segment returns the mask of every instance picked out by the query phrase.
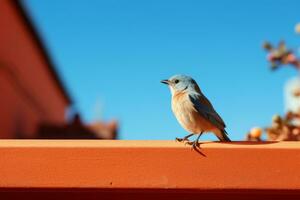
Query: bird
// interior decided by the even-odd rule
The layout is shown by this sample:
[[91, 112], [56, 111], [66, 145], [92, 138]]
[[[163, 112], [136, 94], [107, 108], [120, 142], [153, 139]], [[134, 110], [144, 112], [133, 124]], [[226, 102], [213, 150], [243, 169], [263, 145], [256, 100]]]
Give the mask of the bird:
[[[196, 149], [199, 144], [199, 140], [202, 134], [207, 132], [211, 132], [215, 134], [219, 140], [227, 142], [231, 141], [228, 136], [226, 129], [225, 131], [226, 126], [223, 120], [220, 116], [215, 110], [213, 106], [210, 102], [202, 92], [200, 88], [196, 82], [192, 77], [184, 75], [175, 75], [170, 78], [160, 82], [168, 85], [171, 92], [172, 97], [171, 104], [172, 110], [179, 123], [184, 129], [190, 133], [186, 136], [182, 138], [176, 138], [177, 141], [182, 142], [186, 142]], [[194, 135], [199, 135], [192, 143], [187, 139]]]

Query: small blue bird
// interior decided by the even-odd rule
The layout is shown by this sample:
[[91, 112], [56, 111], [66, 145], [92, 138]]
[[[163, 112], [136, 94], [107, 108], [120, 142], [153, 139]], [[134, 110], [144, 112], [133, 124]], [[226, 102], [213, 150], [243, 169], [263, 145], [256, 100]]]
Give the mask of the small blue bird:
[[[201, 135], [205, 132], [212, 132], [222, 141], [231, 141], [227, 135], [227, 133], [225, 129], [226, 125], [222, 119], [215, 110], [210, 102], [204, 95], [201, 91], [195, 80], [188, 76], [182, 75], [176, 75], [167, 80], [162, 80], [161, 82], [168, 85], [171, 91], [172, 97], [172, 110], [178, 121], [184, 129], [191, 133], [183, 138], [176, 138], [177, 141], [188, 141], [188, 143], [193, 145], [193, 149], [197, 147], [199, 143], [199, 139]], [[197, 138], [194, 142], [189, 142], [188, 138], [195, 134], [199, 134]]]

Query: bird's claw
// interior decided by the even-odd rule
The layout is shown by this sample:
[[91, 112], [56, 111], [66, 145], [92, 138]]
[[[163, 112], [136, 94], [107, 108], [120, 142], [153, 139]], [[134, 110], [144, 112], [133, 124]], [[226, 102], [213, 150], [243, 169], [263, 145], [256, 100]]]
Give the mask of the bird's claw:
[[191, 142], [191, 141], [185, 143], [192, 146], [192, 149], [196, 150], [199, 146], [199, 142], [195, 141]]
[[195, 142], [189, 141], [187, 142], [186, 143], [186, 144], [190, 145], [194, 145], [192, 144]]
[[177, 138], [176, 136], [175, 141], [181, 142], [188, 141], [190, 141], [186, 138]]
[[192, 148], [196, 150], [199, 144], [198, 142], [194, 142], [192, 145]]

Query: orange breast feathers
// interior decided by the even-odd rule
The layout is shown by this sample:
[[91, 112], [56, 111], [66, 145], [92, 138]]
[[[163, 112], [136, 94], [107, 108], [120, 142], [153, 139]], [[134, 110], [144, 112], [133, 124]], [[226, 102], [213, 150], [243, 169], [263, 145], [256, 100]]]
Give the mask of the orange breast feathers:
[[199, 133], [203, 131], [211, 131], [215, 129], [215, 127], [206, 119], [200, 114], [198, 112], [194, 107], [193, 103], [189, 100], [188, 92], [184, 91], [185, 92], [180, 92], [174, 93], [172, 100], [172, 108], [173, 112], [181, 126], [188, 131], [195, 134]]

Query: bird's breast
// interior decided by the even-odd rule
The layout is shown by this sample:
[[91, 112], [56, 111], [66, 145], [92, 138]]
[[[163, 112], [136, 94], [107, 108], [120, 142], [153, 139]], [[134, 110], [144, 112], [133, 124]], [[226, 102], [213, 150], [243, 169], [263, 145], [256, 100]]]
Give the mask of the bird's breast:
[[178, 121], [181, 125], [183, 128], [192, 133], [200, 133], [200, 132], [209, 130], [213, 128], [211, 124], [198, 113], [193, 104], [190, 100], [187, 92], [181, 92], [179, 93], [175, 93], [172, 98], [172, 110]]

